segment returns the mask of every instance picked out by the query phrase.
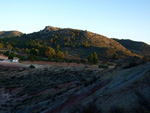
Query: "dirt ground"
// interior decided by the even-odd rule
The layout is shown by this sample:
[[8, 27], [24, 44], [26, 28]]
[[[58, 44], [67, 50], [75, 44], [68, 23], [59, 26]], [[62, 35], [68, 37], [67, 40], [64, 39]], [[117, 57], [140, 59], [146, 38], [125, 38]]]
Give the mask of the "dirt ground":
[[44, 67], [44, 65], [47, 66], [52, 66], [50, 65], [55, 66], [62, 66], [75, 67], [80, 67], [78, 68], [82, 67], [85, 67], [98, 68], [98, 65], [91, 65], [83, 64], [79, 63], [81, 64], [73, 63], [62, 62], [62, 63], [57, 62], [43, 61], [32, 61], [34, 62], [28, 61], [24, 61], [21, 63], [26, 64], [30, 64], [28, 65], [33, 64], [43, 65]]
[[[128, 113], [132, 110], [131, 106], [136, 107], [137, 105], [137, 100], [135, 96], [134, 90], [141, 89], [140, 91], [146, 96], [149, 95], [149, 89], [146, 77], [149, 77], [150, 69], [150, 63], [143, 65], [138, 66], [133, 68], [125, 69], [100, 70], [98, 67], [93, 67], [96, 65], [88, 65], [72, 63], [68, 64], [69, 63], [61, 63], [51, 62], [37, 61], [33, 62], [27, 61], [20, 63], [4, 62], [0, 62], [1, 71], [0, 74], [0, 113], [6, 113], [9, 111], [17, 111], [17, 113], [24, 113], [41, 112], [46, 113], [44, 112], [51, 113], [70, 113], [70, 110], [74, 109], [74, 106], [83, 105], [90, 103], [94, 99], [98, 100], [94, 103], [104, 111], [104, 113], [109, 113], [109, 109], [113, 106], [120, 106]], [[32, 64], [37, 68], [32, 69], [28, 67]]]

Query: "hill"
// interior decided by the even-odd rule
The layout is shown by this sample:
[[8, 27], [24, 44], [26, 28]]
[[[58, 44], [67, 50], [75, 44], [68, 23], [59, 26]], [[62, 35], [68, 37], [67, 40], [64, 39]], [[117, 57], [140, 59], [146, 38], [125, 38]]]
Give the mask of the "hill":
[[64, 49], [64, 47], [71, 47], [73, 54], [78, 54], [80, 56], [87, 56], [86, 52], [87, 53], [93, 53], [91, 52], [96, 51], [101, 56], [107, 57], [111, 57], [116, 53], [120, 54], [124, 53], [124, 55], [131, 56], [133, 56], [133, 54], [123, 46], [121, 44], [114, 40], [102, 35], [94, 33], [87, 31], [80, 30], [67, 28], [62, 29], [53, 27], [51, 26], [46, 26], [45, 29], [40, 32], [43, 38], [50, 37], [52, 37], [54, 40], [58, 35], [58, 40], [57, 40], [59, 45]]
[[22, 33], [18, 31], [1, 31], [0, 34], [0, 38], [11, 37], [20, 36], [24, 33]]
[[64, 51], [62, 52], [68, 51], [71, 56], [76, 56], [84, 58], [87, 58], [91, 53], [96, 52], [100, 58], [111, 58], [115, 55], [113, 54], [118, 54], [119, 57], [136, 56], [138, 56], [129, 50], [116, 41], [105, 36], [87, 31], [68, 28], [61, 29], [63, 28], [58, 28], [50, 26], [46, 26], [44, 29], [38, 32], [33, 32], [35, 33], [21, 35], [20, 37], [16, 37], [1, 39], [0, 42], [4, 42], [4, 45], [6, 45], [6, 42], [10, 43], [14, 48], [18, 48], [22, 50], [25, 50], [27, 47], [29, 50], [33, 50], [34, 55], [39, 55], [44, 56], [45, 50], [46, 52], [46, 47], [50, 47], [54, 48], [56, 52], [59, 51]]
[[[87, 40], [87, 45], [85, 44], [87, 46], [102, 47], [113, 48], [117, 48], [119, 50], [125, 50], [126, 48], [121, 45], [121, 44], [117, 42], [112, 39], [108, 38], [105, 36], [98, 34], [87, 31], [73, 29], [67, 28], [63, 29], [57, 28], [50, 26], [46, 26], [44, 30], [40, 33], [43, 34], [45, 37], [46, 35], [49, 36], [54, 33], [54, 34], [58, 34], [62, 37], [60, 38], [68, 37], [66, 38], [70, 37], [74, 39], [75, 41], [78, 40], [76, 41], [80, 43], [82, 42], [86, 42]], [[71, 41], [73, 41], [72, 39]]]
[[136, 53], [137, 54], [144, 56], [150, 56], [150, 45], [147, 44], [143, 42], [134, 41], [126, 39], [120, 39], [122, 40], [117, 39], [113, 39], [118, 42], [131, 51]]

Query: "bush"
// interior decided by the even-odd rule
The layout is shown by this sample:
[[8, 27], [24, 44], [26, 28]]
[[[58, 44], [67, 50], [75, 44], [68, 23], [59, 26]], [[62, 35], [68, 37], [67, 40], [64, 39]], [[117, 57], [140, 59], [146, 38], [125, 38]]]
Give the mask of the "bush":
[[36, 67], [34, 65], [30, 65], [29, 68], [33, 68], [32, 69]]
[[12, 52], [9, 57], [9, 59], [14, 59], [12, 58], [17, 56], [16, 55], [14, 52]]
[[23, 56], [19, 56], [19, 60], [22, 61], [24, 60], [24, 57]]
[[118, 54], [116, 52], [113, 57], [114, 60], [118, 60], [119, 58]]

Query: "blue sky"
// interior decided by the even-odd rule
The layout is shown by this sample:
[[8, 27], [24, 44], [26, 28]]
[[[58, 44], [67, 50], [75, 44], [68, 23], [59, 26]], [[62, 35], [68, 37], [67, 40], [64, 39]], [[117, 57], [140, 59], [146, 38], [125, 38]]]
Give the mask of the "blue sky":
[[46, 26], [50, 25], [55, 27], [66, 28], [72, 28], [86, 30], [96, 33], [104, 35], [110, 38], [129, 39], [139, 41], [143, 41], [150, 44], [150, 0], [4, 0], [0, 2], [0, 31], [6, 30], [17, 30], [25, 33], [29, 33], [41, 30]]

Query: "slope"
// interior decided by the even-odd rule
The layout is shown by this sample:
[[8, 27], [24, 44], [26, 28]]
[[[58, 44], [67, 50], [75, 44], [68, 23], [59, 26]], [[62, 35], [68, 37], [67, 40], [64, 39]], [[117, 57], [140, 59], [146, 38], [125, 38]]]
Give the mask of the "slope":
[[144, 56], [142, 55], [149, 56], [150, 56], [150, 45], [147, 44], [143, 42], [134, 41], [126, 39], [118, 40], [120, 39], [113, 39], [118, 42], [131, 51], [135, 52], [135, 53]]
[[[0, 89], [1, 91], [0, 96], [2, 107], [1, 105], [2, 110], [8, 108], [3, 112], [26, 113], [38, 112], [45, 113], [79, 113], [77, 112], [70, 112], [78, 109], [78, 107], [82, 109], [84, 105], [87, 106], [90, 102], [92, 106], [95, 103], [97, 107], [102, 109], [104, 113], [108, 113], [108, 111], [113, 105], [119, 106], [127, 113], [133, 113], [133, 107], [138, 108], [138, 102], [134, 91], [139, 90], [146, 98], [150, 97], [150, 89], [147, 81], [149, 77], [150, 71], [150, 63], [149, 63], [135, 67], [127, 69], [120, 69], [108, 70], [87, 68], [61, 67], [52, 66], [45, 68], [45, 66], [38, 68], [33, 69], [25, 68], [9, 68], [5, 67], [4, 69], [1, 64], [0, 82], [1, 80]], [[3, 102], [4, 99], [7, 102]], [[91, 103], [94, 99], [95, 101]], [[89, 113], [94, 113], [93, 111]]]
[[[0, 41], [6, 43], [4, 42], [8, 42], [14, 47], [16, 47], [22, 49], [28, 48], [30, 49], [35, 48], [33, 49], [38, 49], [40, 50], [40, 48], [48, 47], [49, 46], [53, 48], [57, 51], [58, 49], [62, 51], [70, 51], [68, 52], [72, 55], [77, 55], [80, 57], [82, 57], [87, 58], [91, 53], [96, 52], [97, 52], [98, 56], [101, 57], [106, 57], [110, 58], [111, 57], [116, 53], [121, 57], [131, 56], [135, 56], [137, 54], [134, 54], [119, 43], [116, 41], [112, 39], [106, 37], [102, 35], [97, 34], [87, 31], [80, 30], [68, 28], [61, 29], [63, 28], [58, 28], [50, 26], [46, 26], [43, 30], [29, 34], [25, 34], [19, 37], [15, 37], [2, 39]], [[43, 50], [38, 52], [41, 56], [44, 52]]]

